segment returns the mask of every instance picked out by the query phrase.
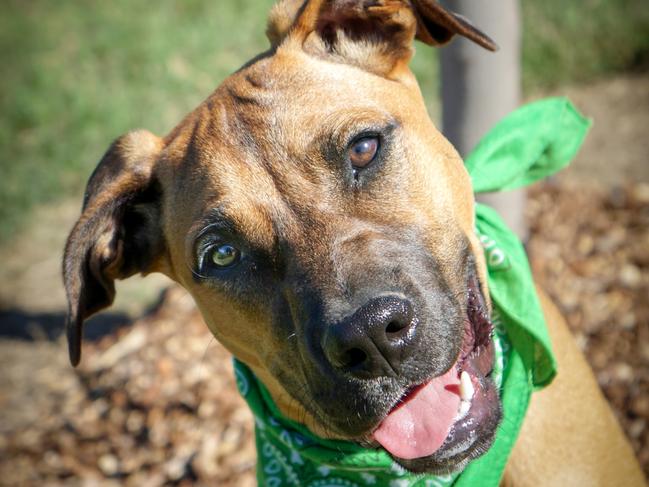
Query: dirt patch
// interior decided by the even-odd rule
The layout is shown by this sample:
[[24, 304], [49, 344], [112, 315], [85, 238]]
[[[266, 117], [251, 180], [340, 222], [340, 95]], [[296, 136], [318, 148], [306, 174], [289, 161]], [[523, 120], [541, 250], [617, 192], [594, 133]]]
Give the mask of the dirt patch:
[[649, 74], [622, 76], [597, 82], [590, 85], [565, 88], [551, 95], [569, 97], [582, 113], [593, 120], [593, 125], [582, 149], [576, 159], [562, 175], [565, 179], [579, 183], [608, 187], [623, 184], [628, 181], [640, 181], [649, 182]]

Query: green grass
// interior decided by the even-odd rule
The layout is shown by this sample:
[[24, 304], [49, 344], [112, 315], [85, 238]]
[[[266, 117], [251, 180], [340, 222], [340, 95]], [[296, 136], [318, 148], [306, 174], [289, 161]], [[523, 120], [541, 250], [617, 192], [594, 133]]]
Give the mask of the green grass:
[[552, 0], [522, 0], [524, 29], [523, 48], [523, 86], [527, 92], [551, 88], [564, 84], [588, 82], [611, 73], [629, 70], [646, 70], [649, 65], [649, 5], [646, 0], [590, 0], [574, 1]]
[[[32, 207], [64, 197], [80, 197], [86, 179], [111, 140], [131, 128], [144, 127], [162, 135], [213, 90], [223, 78], [268, 45], [263, 35], [266, 15], [273, 0], [160, 0], [153, 2], [142, 0], [29, 0], [0, 0], [0, 61], [3, 66], [0, 87], [0, 243], [11, 237], [28, 218]], [[524, 85], [528, 91], [570, 82], [579, 82], [645, 63], [649, 58], [649, 11], [644, 0], [585, 0], [581, 2], [563, 2], [559, 0], [523, 0], [525, 22]], [[413, 65], [433, 113], [437, 112], [437, 68], [435, 51], [420, 46]]]
[[159, 0], [152, 2], [141, 0], [81, 1], [17, 0], [3, 3], [0, 19], [0, 63], [3, 67], [0, 84], [0, 240], [6, 240], [19, 228], [33, 206], [66, 196], [80, 196], [85, 181], [112, 139], [132, 128], [144, 127], [160, 134], [166, 133], [189, 111], [210, 93], [220, 81], [266, 45], [263, 26], [272, 0], [238, 1]]

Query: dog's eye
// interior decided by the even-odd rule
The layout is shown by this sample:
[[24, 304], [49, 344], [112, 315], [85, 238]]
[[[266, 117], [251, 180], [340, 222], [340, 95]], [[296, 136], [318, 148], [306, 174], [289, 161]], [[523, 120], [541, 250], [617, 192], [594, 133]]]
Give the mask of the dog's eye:
[[241, 252], [235, 247], [229, 244], [220, 244], [209, 249], [209, 259], [212, 264], [219, 268], [224, 268], [233, 266], [241, 259]]
[[367, 136], [356, 140], [350, 145], [348, 156], [351, 163], [354, 168], [359, 169], [365, 168], [367, 166], [374, 160], [378, 152], [379, 146], [379, 138], [375, 136]]

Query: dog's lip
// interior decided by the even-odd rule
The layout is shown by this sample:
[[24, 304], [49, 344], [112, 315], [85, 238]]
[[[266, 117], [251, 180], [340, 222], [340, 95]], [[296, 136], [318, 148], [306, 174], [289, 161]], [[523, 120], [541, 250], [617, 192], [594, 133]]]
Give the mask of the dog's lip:
[[[441, 459], [465, 458], [472, 453], [480, 442], [477, 433], [482, 421], [495, 410], [499, 410], [498, 399], [494, 386], [489, 377], [493, 366], [494, 354], [492, 339], [493, 326], [489, 318], [484, 298], [475, 273], [471, 273], [467, 285], [467, 313], [463, 342], [455, 362], [451, 369], [457, 372], [458, 380], [462, 370], [468, 373], [474, 388], [473, 396], [467, 408], [453, 420], [444, 442], [431, 454]], [[418, 384], [413, 384], [407, 388], [374, 430], [368, 439], [376, 446], [376, 439], [374, 435], [388, 417], [411, 401], [434, 380], [442, 376], [436, 376]], [[447, 385], [446, 388], [457, 387], [456, 393], [460, 395], [459, 386]], [[401, 457], [393, 454], [397, 459]]]

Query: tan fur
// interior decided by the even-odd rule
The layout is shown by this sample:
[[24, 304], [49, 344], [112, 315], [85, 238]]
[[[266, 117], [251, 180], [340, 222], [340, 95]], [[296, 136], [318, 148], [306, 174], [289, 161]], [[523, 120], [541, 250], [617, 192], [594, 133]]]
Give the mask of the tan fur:
[[[360, 0], [283, 0], [273, 9], [267, 29], [273, 48], [230, 77], [163, 140], [143, 130], [125, 135], [110, 148], [90, 181], [85, 209], [67, 243], [64, 270], [70, 305], [69, 340], [72, 363], [79, 361], [81, 324], [86, 317], [113, 302], [115, 280], [135, 273], [164, 272], [191, 292], [210, 330], [236, 357], [248, 364], [265, 384], [282, 412], [324, 437], [346, 438], [304, 408], [309, 397], [294, 397], [281, 383], [286, 376], [303, 385], [308, 379], [281, 323], [272, 322], [275, 303], [262, 302], [277, 289], [257, 289], [243, 299], [196, 276], [196, 244], [214, 212], [234, 226], [250, 247], [269, 256], [289, 255], [290, 262], [264, 262], [268, 267], [298, 268], [313, 289], [346, 290], [351, 296], [371, 270], [385, 267], [386, 250], [398, 254], [402, 243], [386, 229], [398, 235], [416, 228], [422, 245], [436, 259], [437, 271], [455, 296], [466, 292], [458, 251], [468, 246], [476, 261], [481, 283], [487, 282], [483, 252], [474, 232], [474, 209], [470, 181], [459, 155], [431, 123], [415, 78], [407, 67], [415, 35], [424, 40], [424, 24], [437, 26], [445, 36], [429, 43], [438, 43], [457, 33], [489, 46], [483, 35], [431, 1], [382, 0], [362, 8]], [[623, 478], [623, 485], [642, 485], [642, 475], [626, 441], [556, 310], [543, 298], [561, 370], [555, 384], [534, 396], [529, 415], [505, 476], [509, 485], [614, 485]], [[395, 126], [395, 152], [377, 180], [354, 193], [342, 187], [335, 162], [324, 155], [325, 149], [337, 154], [359, 127]], [[282, 299], [291, 306], [295, 289], [287, 289]]]

